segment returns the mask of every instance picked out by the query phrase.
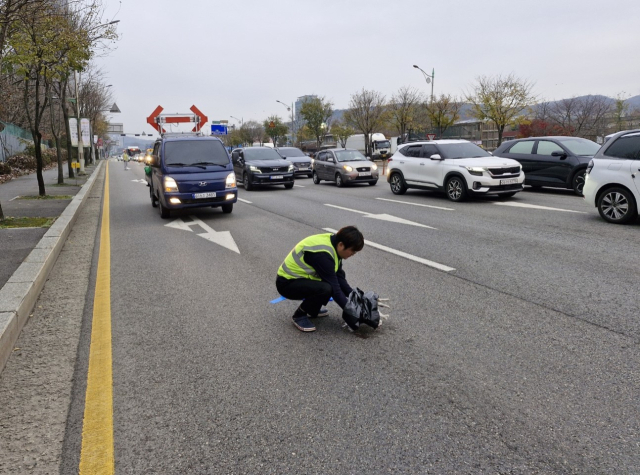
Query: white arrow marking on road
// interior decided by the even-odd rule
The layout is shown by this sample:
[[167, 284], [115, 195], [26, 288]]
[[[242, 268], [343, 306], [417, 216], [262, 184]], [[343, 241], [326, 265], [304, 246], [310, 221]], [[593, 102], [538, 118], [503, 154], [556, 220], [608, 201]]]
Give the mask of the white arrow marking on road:
[[145, 183], [146, 185], [146, 181], [142, 179], [135, 179], [130, 181], [140, 183]]
[[199, 224], [194, 222], [186, 223], [180, 218], [177, 219], [170, 223], [165, 225], [167, 227], [193, 232], [193, 230], [189, 227], [192, 225]]
[[303, 188], [305, 186], [299, 185], [295, 185], [294, 183], [294, 187], [299, 187]]
[[443, 207], [428, 205], [409, 202], [404, 201], [396, 200], [381, 198], [377, 198], [375, 199], [380, 200], [398, 203], [411, 205], [430, 208], [438, 209], [443, 210], [454, 211], [455, 209]]
[[[451, 272], [456, 270], [456, 269], [436, 262], [425, 259], [385, 246], [378, 244], [368, 240], [365, 240], [365, 244], [367, 245], [396, 255], [437, 269], [447, 272]], [[322, 228], [329, 232], [335, 233], [338, 231], [331, 228]]]
[[239, 254], [241, 254], [230, 232], [228, 231], [217, 232], [206, 224], [194, 216], [189, 216], [193, 221], [189, 222], [185, 222], [180, 218], [179, 218], [164, 226], [192, 232], [194, 231], [189, 226], [198, 225], [207, 232], [198, 234], [198, 236], [202, 237], [207, 240], [222, 246]]
[[210, 241], [220, 245], [230, 250], [240, 254], [240, 252], [230, 232], [226, 231], [218, 232], [213, 229], [198, 219], [194, 216], [190, 216], [194, 222], [198, 224], [208, 232], [199, 234], [197, 235]]
[[324, 205], [335, 208], [353, 212], [363, 214], [365, 218], [370, 218], [403, 224], [406, 224], [435, 230], [436, 228], [430, 226], [424, 225], [401, 218], [386, 214], [373, 214], [366, 212], [351, 209], [329, 204]]
[[584, 214], [589, 214], [586, 212], [584, 212], [573, 210], [562, 209], [537, 205], [533, 205], [529, 204], [513, 202], [494, 202], [495, 205], [517, 207], [534, 209], [545, 210], [550, 210], [555, 211], [575, 213]]

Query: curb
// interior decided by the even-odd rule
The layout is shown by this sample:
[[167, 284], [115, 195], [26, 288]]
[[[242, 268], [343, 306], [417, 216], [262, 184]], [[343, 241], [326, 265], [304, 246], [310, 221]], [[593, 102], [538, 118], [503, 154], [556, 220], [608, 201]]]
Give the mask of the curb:
[[100, 160], [91, 176], [23, 262], [0, 290], [0, 374], [12, 352], [21, 331], [35, 305], [47, 279], [85, 202], [101, 169], [102, 165], [105, 161]]

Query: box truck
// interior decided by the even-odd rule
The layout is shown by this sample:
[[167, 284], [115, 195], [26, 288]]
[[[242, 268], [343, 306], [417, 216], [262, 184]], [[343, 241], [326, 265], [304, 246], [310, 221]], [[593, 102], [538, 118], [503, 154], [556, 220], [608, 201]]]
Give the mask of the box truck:
[[[388, 139], [381, 133], [370, 134], [370, 144], [371, 148], [370, 153], [370, 158], [373, 160], [381, 160], [389, 158], [391, 154], [391, 145]], [[365, 154], [365, 138], [364, 134], [357, 134], [349, 137], [346, 142], [346, 148], [359, 150], [361, 153]]]

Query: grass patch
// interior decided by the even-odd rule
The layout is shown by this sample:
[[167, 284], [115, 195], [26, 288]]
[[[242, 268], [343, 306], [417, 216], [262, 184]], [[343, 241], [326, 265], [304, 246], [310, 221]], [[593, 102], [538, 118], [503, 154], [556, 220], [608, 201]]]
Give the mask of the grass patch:
[[25, 200], [68, 200], [73, 199], [73, 195], [47, 195], [43, 196], [35, 195], [29, 195], [25, 196], [20, 196], [16, 199]]
[[0, 220], [0, 229], [17, 228], [31, 228], [35, 227], [48, 228], [53, 224], [56, 218], [34, 217], [4, 217], [6, 219]]

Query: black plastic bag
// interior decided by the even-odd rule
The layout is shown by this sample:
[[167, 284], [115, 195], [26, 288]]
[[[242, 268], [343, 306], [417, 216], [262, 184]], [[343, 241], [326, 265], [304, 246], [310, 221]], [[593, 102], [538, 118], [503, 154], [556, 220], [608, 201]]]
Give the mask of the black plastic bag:
[[362, 322], [363, 323], [375, 329], [380, 325], [380, 314], [378, 308], [378, 295], [371, 291], [364, 292], [357, 287], [348, 295], [348, 301], [343, 310], [342, 317], [351, 330], [357, 330]]

